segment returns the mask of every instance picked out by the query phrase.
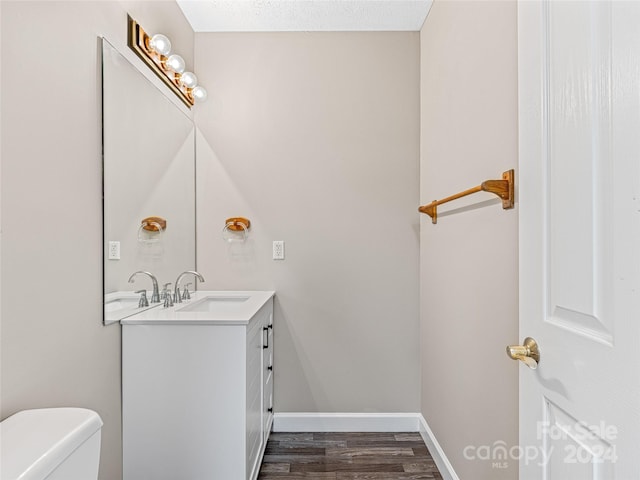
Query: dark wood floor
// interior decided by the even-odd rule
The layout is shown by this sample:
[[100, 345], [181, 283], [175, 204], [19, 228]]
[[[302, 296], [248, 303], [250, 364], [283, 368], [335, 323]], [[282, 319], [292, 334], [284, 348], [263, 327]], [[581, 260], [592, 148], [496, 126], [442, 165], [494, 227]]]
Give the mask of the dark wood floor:
[[300, 480], [304, 479], [331, 480], [399, 480], [442, 479], [426, 446], [418, 433], [271, 433], [258, 480]]

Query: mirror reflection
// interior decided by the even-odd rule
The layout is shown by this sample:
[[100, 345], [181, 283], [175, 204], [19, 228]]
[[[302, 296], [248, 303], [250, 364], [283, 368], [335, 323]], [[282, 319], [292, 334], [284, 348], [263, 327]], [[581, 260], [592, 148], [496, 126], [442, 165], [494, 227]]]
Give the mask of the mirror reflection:
[[[167, 90], [166, 94], [150, 81], [110, 44], [103, 38], [103, 145], [104, 265], [105, 323], [110, 323], [158, 305], [153, 289], [155, 278], [161, 291], [165, 284], [173, 282], [182, 271], [195, 269], [195, 136], [193, 122], [180, 108], [166, 97], [172, 94]], [[145, 300], [149, 303], [149, 307], [142, 306]]]

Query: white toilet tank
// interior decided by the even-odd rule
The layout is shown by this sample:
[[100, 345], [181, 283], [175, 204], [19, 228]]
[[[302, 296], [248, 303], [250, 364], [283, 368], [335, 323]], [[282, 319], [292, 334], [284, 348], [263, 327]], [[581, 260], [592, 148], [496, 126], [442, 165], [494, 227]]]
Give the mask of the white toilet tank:
[[97, 412], [80, 408], [50, 408], [20, 411], [0, 423], [0, 480], [96, 480], [98, 475], [102, 421]]

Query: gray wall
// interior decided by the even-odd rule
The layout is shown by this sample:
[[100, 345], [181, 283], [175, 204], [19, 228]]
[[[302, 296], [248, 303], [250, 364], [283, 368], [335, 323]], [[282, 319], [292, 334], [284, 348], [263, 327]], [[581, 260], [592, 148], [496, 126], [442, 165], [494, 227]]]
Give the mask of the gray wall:
[[[461, 480], [493, 480], [517, 478], [517, 461], [510, 461], [507, 469], [492, 468], [492, 461], [468, 461], [464, 456], [465, 446], [491, 446], [498, 440], [510, 446], [517, 444], [518, 412], [518, 365], [505, 357], [505, 345], [518, 342], [517, 276], [518, 266], [517, 210], [503, 210], [490, 194], [482, 193], [440, 208], [441, 212], [490, 200], [492, 205], [441, 217], [435, 226], [425, 214], [421, 221], [421, 316], [422, 412]], [[499, 178], [502, 171], [517, 167], [517, 57], [516, 5], [514, 1], [483, 2], [435, 1], [421, 32], [421, 200], [424, 204], [476, 185], [488, 178]]]
[[126, 50], [126, 11], [130, 12], [149, 32], [161, 31], [169, 36], [191, 66], [194, 35], [175, 2], [20, 2], [3, 1], [1, 22], [2, 146], [1, 203], [2, 207], [1, 312], [1, 378], [0, 417], [4, 418], [22, 409], [58, 406], [81, 406], [97, 410], [104, 422], [100, 479], [114, 480], [121, 479], [120, 326], [102, 327], [102, 249], [100, 71], [98, 35], [104, 35], [122, 51]]
[[[279, 412], [414, 412], [419, 409], [418, 258], [419, 33], [407, 33], [342, 33], [196, 34], [195, 57], [200, 81], [209, 88], [210, 99], [196, 110], [198, 175], [198, 267], [208, 281], [201, 289], [276, 289], [275, 409]], [[250, 241], [243, 245], [223, 243], [220, 233], [227, 216], [247, 216], [252, 222]], [[286, 260], [272, 261], [272, 240], [285, 240]]]

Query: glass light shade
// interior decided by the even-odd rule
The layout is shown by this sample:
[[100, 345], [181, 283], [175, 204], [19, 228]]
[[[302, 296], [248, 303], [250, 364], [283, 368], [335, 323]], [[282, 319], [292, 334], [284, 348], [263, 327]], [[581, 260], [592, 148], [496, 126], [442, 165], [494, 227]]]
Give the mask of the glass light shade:
[[196, 86], [191, 92], [197, 102], [204, 102], [207, 98], [207, 93], [206, 89], [201, 86]]
[[184, 59], [180, 56], [176, 54], [171, 54], [166, 61], [166, 66], [171, 70], [177, 73], [182, 73], [185, 69], [185, 63]]
[[197, 83], [197, 79], [196, 75], [191, 72], [184, 72], [181, 77], [180, 80], [182, 84], [188, 88], [192, 88], [196, 87]]
[[166, 56], [170, 54], [171, 48], [171, 43], [169, 39], [165, 35], [159, 34], [154, 34], [150, 41], [149, 45], [154, 51], [160, 54]]

